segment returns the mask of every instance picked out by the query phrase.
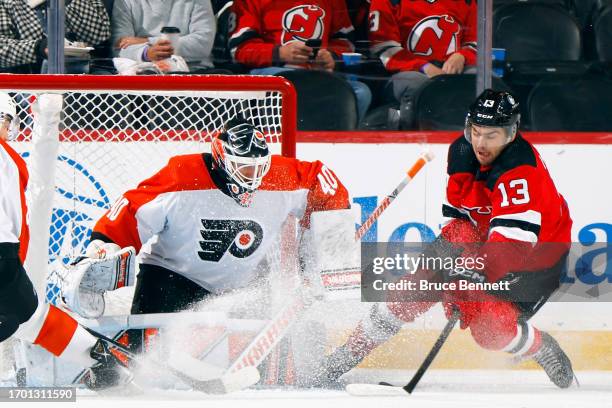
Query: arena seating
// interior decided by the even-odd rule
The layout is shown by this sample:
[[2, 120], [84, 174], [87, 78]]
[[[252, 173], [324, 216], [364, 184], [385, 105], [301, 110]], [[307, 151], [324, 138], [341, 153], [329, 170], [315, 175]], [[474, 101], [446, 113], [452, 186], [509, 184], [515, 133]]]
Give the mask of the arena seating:
[[[465, 115], [474, 98], [474, 94], [476, 87], [476, 75], [441, 75], [436, 77], [423, 88], [416, 98], [416, 118], [419, 130], [458, 130], [463, 129], [465, 122]], [[501, 90], [511, 90], [500, 78], [493, 78], [493, 88]]]
[[[566, 84], [568, 97], [573, 101], [572, 88], [576, 93], [576, 98], [589, 92], [598, 90], [597, 84], [606, 89], [609, 84], [607, 77], [612, 77], [612, 0], [493, 0], [493, 47], [506, 49], [506, 62], [503, 82], [496, 79], [494, 84], [514, 91], [522, 102], [524, 125], [526, 129], [558, 129], [573, 116], [564, 110], [571, 101], [559, 96], [556, 103], [547, 102], [562, 84]], [[296, 71], [281, 74], [296, 84], [299, 101], [300, 128], [306, 130], [346, 130], [355, 129], [357, 121], [354, 96], [349, 88], [332, 76], [321, 73]], [[367, 4], [366, 0], [346, 0], [348, 10], [356, 26], [355, 49], [364, 55], [361, 66], [353, 67], [352, 75], [356, 75], [369, 86], [373, 93], [373, 101], [370, 109], [360, 128], [376, 130], [394, 129], [394, 114], [400, 107], [384, 99], [382, 91], [389, 77], [379, 60], [369, 55]], [[473, 77], [459, 78], [440, 76], [422, 91], [417, 104], [416, 125], [417, 129], [457, 129], [462, 126], [464, 106], [473, 95]], [[247, 72], [241, 65], [233, 63], [227, 45], [232, 0], [211, 0], [217, 20], [217, 32], [213, 49], [215, 66], [238, 74]], [[612, 115], [604, 118], [599, 115], [599, 108], [593, 105], [606, 102], [592, 96], [573, 103], [586, 111], [584, 118], [567, 125], [573, 130], [612, 129]], [[92, 56], [91, 73], [113, 73], [111, 41], [96, 48]], [[111, 17], [114, 0], [102, 0]], [[550, 115], [548, 119], [542, 118], [547, 111]], [[344, 70], [340, 62], [338, 68]]]
[[293, 83], [297, 91], [298, 97], [298, 130], [353, 130], [357, 127], [358, 117], [356, 99], [351, 87], [344, 79], [328, 73], [320, 71], [292, 70], [279, 73], [278, 75], [286, 78]]
[[611, 131], [610, 121], [612, 102], [612, 79], [599, 76], [590, 77], [574, 78], [570, 80], [549, 79], [543, 80], [534, 87], [527, 101], [530, 121], [532, 130], [543, 131]]
[[602, 62], [612, 63], [612, 1], [611, 4], [602, 10], [594, 24], [595, 40], [598, 58]]

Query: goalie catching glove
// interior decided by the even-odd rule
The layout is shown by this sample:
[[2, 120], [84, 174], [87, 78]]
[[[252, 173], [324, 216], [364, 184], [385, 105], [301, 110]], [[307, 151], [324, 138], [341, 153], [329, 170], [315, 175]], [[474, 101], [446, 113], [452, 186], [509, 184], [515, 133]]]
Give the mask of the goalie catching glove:
[[121, 248], [113, 243], [108, 243], [98, 240], [94, 240], [88, 245], [85, 256], [79, 258], [71, 264], [62, 267], [58, 274], [60, 278], [60, 297], [67, 308], [85, 318], [98, 318], [104, 313], [105, 306], [104, 293], [123, 287], [134, 285], [135, 263], [135, 249], [131, 247]]

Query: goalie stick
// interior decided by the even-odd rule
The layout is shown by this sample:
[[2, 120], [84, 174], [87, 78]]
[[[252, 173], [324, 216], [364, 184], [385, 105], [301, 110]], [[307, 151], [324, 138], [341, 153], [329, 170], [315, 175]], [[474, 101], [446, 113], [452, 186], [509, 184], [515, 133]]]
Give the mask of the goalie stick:
[[420, 366], [409, 382], [404, 387], [399, 387], [382, 381], [378, 385], [374, 384], [360, 384], [358, 383], [346, 385], [346, 389], [349, 394], [356, 396], [404, 396], [412, 393], [423, 376], [435, 358], [455, 326], [460, 316], [459, 309], [453, 308], [452, 314], [438, 338]]
[[407, 170], [406, 176], [393, 191], [393, 192], [384, 199], [355, 233], [355, 239], [356, 241], [360, 240], [380, 216], [389, 206], [416, 175], [425, 165], [429, 161], [433, 160], [434, 156], [432, 152], [427, 151], [422, 154], [408, 171]]
[[[314, 303], [315, 299], [299, 292], [289, 303], [284, 306], [256, 336], [227, 370], [231, 373], [247, 366], [259, 366], [284, 337], [291, 327], [310, 306]], [[407, 172], [405, 177], [391, 193], [381, 203], [355, 233], [355, 240], [359, 241], [401, 192], [426, 164], [434, 158], [434, 154], [426, 150], [417, 160]]]
[[[259, 371], [254, 367], [245, 367], [234, 372], [224, 374], [214, 378], [202, 380], [179, 369], [147, 357], [147, 362], [150, 362], [169, 372], [174, 376], [195, 390], [210, 394], [223, 394], [240, 390], [256, 384], [259, 380]], [[137, 366], [140, 365], [138, 356], [130, 350], [124, 345], [104, 335], [89, 328], [84, 328], [95, 337], [105, 341], [120, 351], [129, 361]], [[198, 364], [198, 372], [212, 371], [213, 373], [219, 371], [218, 367], [208, 364], [196, 359], [190, 359], [189, 364]]]

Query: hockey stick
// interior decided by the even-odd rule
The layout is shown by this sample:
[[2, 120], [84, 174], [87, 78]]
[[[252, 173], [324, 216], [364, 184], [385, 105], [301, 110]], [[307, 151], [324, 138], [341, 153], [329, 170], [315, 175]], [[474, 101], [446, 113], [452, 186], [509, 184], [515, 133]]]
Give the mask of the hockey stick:
[[[271, 352], [276, 345], [280, 342], [291, 327], [300, 317], [305, 310], [314, 302], [314, 299], [309, 298], [298, 292], [291, 302], [285, 305], [256, 336], [248, 345], [228, 369], [229, 373], [247, 366], [259, 366]], [[407, 172], [406, 176], [398, 185], [391, 194], [386, 197], [359, 229], [355, 232], [355, 240], [359, 241], [371, 227], [374, 223], [389, 206], [407, 185], [427, 163], [433, 159], [434, 155], [430, 152], [424, 152], [417, 160]]]
[[373, 384], [351, 384], [347, 385], [346, 389], [349, 394], [357, 396], [399, 396], [412, 393], [423, 376], [431, 364], [446, 341], [460, 317], [459, 309], [453, 308], [452, 314], [430, 351], [410, 381], [404, 387], [398, 387], [385, 382], [381, 382], [377, 385]]
[[[210, 394], [223, 394], [243, 389], [255, 384], [259, 381], [259, 373], [255, 367], [247, 367], [215, 378], [204, 380], [199, 379], [179, 369], [147, 357], [147, 362], [150, 362], [167, 371], [195, 390]], [[87, 331], [95, 337], [105, 341], [113, 346], [121, 352], [129, 361], [137, 366], [141, 365], [139, 357], [124, 345], [119, 342], [89, 328], [84, 327]], [[196, 359], [190, 359], [189, 364], [199, 366], [195, 368], [198, 372], [209, 371], [219, 371], [218, 367], [208, 364]]]
[[355, 240], [359, 241], [371, 227], [380, 216], [389, 206], [416, 175], [425, 165], [429, 161], [433, 160], [434, 156], [432, 152], [426, 151], [417, 160], [407, 172], [406, 176], [393, 191], [390, 195], [386, 196], [384, 200], [380, 204], [372, 213], [368, 218], [355, 233]]

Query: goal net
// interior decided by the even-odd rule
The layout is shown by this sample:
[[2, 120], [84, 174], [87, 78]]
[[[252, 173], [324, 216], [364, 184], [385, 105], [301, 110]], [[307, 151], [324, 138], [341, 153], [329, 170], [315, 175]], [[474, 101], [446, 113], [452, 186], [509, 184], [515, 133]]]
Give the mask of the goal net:
[[13, 145], [27, 161], [30, 179], [27, 195], [28, 200], [31, 237], [26, 266], [39, 294], [43, 294], [48, 302], [54, 303], [59, 291], [54, 281], [56, 269], [84, 252], [93, 225], [122, 193], [156, 172], [174, 155], [209, 151], [209, 142], [227, 120], [240, 115], [262, 129], [274, 153], [295, 156], [296, 100], [294, 88], [284, 78], [245, 76], [157, 76], [125, 77], [117, 76], [11, 75], [0, 77], [0, 90], [10, 93], [17, 103], [20, 120], [20, 135]]

